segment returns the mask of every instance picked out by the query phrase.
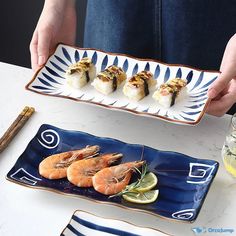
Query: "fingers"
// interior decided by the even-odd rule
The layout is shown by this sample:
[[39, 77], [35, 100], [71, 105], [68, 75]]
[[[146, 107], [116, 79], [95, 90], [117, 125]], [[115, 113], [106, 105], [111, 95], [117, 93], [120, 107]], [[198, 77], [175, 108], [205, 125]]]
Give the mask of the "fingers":
[[37, 48], [38, 44], [38, 33], [36, 30], [33, 35], [32, 39], [30, 43], [30, 47], [31, 61], [31, 66], [34, 71], [36, 71], [38, 67], [38, 52]]
[[220, 117], [221, 116], [223, 116], [231, 107], [234, 103], [235, 99], [231, 94], [226, 94], [218, 100], [212, 100], [209, 105], [206, 112], [209, 114]]
[[236, 35], [234, 35], [229, 41], [227, 44], [222, 61], [220, 69], [222, 73], [219, 76], [215, 81], [210, 87], [208, 91], [208, 96], [210, 99], [214, 99], [221, 91], [225, 89], [225, 88], [232, 79], [235, 78], [236, 74]]
[[228, 84], [231, 80], [232, 79], [232, 75], [224, 72], [223, 73], [222, 72], [210, 87], [208, 91], [208, 96], [210, 99], [214, 99], [215, 98], [219, 95], [221, 91], [225, 89]]
[[51, 41], [51, 31], [46, 29], [42, 29], [44, 30], [40, 30], [38, 37], [38, 45], [37, 49], [38, 53], [38, 66], [42, 66], [46, 61], [49, 56], [50, 47]]
[[36, 29], [34, 33], [30, 44], [31, 62], [32, 69], [35, 71], [44, 64], [49, 56], [50, 50], [51, 38], [51, 34], [50, 30], [45, 29], [41, 30]]

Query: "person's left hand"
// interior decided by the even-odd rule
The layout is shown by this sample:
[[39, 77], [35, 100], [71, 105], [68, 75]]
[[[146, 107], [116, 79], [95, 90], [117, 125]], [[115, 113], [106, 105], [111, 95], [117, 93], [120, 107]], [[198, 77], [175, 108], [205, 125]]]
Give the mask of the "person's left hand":
[[207, 113], [212, 114], [210, 115], [220, 116], [224, 115], [231, 107], [236, 101], [236, 33], [229, 41], [226, 47], [223, 58], [222, 60], [220, 69], [221, 73], [216, 80], [210, 87], [208, 91], [208, 96], [211, 100], [211, 101], [207, 109]]

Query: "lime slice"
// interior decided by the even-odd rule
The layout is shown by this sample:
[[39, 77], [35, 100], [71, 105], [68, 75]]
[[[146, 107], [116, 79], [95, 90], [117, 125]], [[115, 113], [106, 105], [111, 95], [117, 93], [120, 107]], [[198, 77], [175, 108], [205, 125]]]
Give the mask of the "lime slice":
[[140, 183], [139, 187], [135, 188], [135, 191], [141, 192], [145, 192], [150, 190], [155, 187], [158, 181], [158, 180], [155, 174], [151, 172], [147, 173], [149, 174], [146, 174]]
[[135, 193], [136, 192], [130, 192], [122, 195], [123, 198], [127, 201], [140, 204], [145, 204], [155, 202], [157, 198], [159, 193], [159, 190], [149, 190], [151, 191]]

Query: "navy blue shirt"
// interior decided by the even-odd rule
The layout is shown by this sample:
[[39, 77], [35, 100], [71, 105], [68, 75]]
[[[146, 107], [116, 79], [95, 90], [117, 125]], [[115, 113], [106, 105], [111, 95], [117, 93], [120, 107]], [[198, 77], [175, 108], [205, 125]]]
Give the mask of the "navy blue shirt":
[[150, 58], [155, 58], [167, 63], [184, 64], [203, 69], [214, 69], [218, 71], [225, 47], [229, 39], [236, 31], [236, 0], [230, 0], [162, 0], [88, 0], [85, 33], [84, 46], [102, 49], [106, 51], [124, 53], [139, 57]]
[[94, 48], [101, 49], [110, 52], [123, 53], [142, 58], [154, 58], [166, 63], [187, 65], [201, 69], [208, 70], [219, 70], [220, 65], [226, 44], [230, 38], [236, 31], [236, 0], [154, 0], [88, 0], [87, 7], [87, 14], [85, 26], [84, 46]]

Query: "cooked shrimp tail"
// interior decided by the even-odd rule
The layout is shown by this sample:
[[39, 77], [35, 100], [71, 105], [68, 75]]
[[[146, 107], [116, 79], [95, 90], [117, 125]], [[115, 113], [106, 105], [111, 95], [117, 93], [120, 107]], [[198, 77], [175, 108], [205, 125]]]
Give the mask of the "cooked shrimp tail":
[[109, 153], [92, 158], [80, 160], [75, 162], [67, 168], [67, 177], [70, 182], [75, 185], [79, 187], [91, 187], [92, 185], [92, 177], [99, 171], [104, 168], [109, 166], [116, 161], [122, 157], [123, 155], [119, 153]]
[[99, 171], [93, 176], [92, 180], [93, 186], [95, 190], [103, 194], [108, 195], [112, 195], [122, 191], [129, 183], [130, 179], [131, 179], [132, 173], [137, 168], [141, 167], [144, 163], [144, 161], [136, 161], [134, 162], [130, 162], [110, 167], [105, 168]]
[[87, 146], [84, 148], [77, 150], [70, 151], [56, 154], [49, 156], [42, 161], [39, 166], [39, 173], [44, 177], [50, 179], [58, 179], [66, 177], [66, 173], [68, 166], [69, 166], [74, 162], [83, 159], [87, 157], [96, 155], [97, 153], [100, 149], [100, 147], [96, 145], [92, 146]]

